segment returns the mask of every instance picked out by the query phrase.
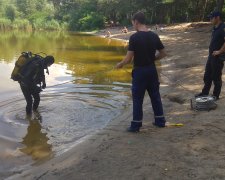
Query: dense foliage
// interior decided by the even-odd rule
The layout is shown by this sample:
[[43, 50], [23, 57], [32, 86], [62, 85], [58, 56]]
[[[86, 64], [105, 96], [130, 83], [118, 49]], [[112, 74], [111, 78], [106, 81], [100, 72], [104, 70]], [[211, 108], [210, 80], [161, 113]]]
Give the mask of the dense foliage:
[[170, 23], [207, 20], [207, 14], [216, 8], [221, 11], [223, 10], [224, 0], [0, 0], [0, 29], [10, 29], [14, 28], [23, 29], [43, 29], [54, 30], [65, 29], [79, 31], [99, 29], [108, 26], [118, 24], [123, 25], [130, 24], [130, 18], [132, 14], [140, 10], [146, 13], [149, 24], [158, 23]]

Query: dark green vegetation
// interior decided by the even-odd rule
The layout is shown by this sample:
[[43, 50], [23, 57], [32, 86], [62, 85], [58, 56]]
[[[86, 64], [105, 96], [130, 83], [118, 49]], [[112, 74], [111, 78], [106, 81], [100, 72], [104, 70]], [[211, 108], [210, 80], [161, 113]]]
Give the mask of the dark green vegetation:
[[57, 30], [63, 29], [76, 31], [93, 30], [102, 28], [106, 26], [119, 25], [129, 25], [132, 14], [140, 10], [144, 11], [146, 13], [149, 24], [158, 23], [176, 23], [183, 22], [207, 20], [206, 15], [215, 8], [225, 11], [223, 8], [224, 0], [0, 0], [0, 29], [34, 29]]

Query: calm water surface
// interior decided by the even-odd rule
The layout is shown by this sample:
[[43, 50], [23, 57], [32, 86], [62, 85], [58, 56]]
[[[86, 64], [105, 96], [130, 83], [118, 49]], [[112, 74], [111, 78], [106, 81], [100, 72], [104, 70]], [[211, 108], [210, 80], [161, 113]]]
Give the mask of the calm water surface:
[[[6, 175], [11, 171], [18, 171], [28, 165], [42, 161], [58, 155], [68, 150], [84, 138], [102, 128], [111, 120], [115, 119], [130, 103], [130, 76], [131, 66], [124, 70], [113, 70], [114, 65], [122, 59], [126, 51], [126, 44], [119, 41], [111, 40], [83, 34], [51, 32], [37, 32], [33, 33], [23, 32], [1, 32], [0, 39], [0, 76], [1, 80], [0, 87], [0, 167], [0, 174]], [[39, 109], [39, 114], [33, 114], [32, 118], [26, 118], [25, 111], [25, 101], [19, 87], [18, 83], [10, 79], [10, 75], [16, 60], [22, 51], [43, 52], [54, 56], [56, 60], [55, 64], [49, 68], [50, 76], [46, 75], [47, 87], [41, 94], [41, 101]]]

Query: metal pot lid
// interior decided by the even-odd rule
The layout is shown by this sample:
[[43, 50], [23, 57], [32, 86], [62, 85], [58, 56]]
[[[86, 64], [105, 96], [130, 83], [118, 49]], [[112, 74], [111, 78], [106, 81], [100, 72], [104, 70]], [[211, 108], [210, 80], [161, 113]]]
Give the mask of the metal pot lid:
[[211, 102], [209, 101], [214, 101], [214, 98], [211, 96], [207, 96], [203, 97], [200, 97], [196, 98], [196, 102], [200, 103]]

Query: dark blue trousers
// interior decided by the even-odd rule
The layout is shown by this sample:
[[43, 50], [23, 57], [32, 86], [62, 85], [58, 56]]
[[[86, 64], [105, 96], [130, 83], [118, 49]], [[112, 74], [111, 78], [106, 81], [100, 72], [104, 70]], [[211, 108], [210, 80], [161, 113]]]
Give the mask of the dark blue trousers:
[[150, 65], [152, 66], [134, 68], [132, 72], [132, 87], [133, 107], [133, 120], [131, 123], [131, 127], [134, 128], [139, 128], [142, 126], [143, 112], [143, 102], [146, 89], [150, 97], [154, 114], [155, 124], [160, 126], [164, 126], [165, 124], [165, 119], [164, 115], [163, 110], [160, 93], [159, 90], [159, 83], [157, 71], [155, 65]]
[[221, 92], [222, 82], [222, 72], [224, 64], [224, 62], [217, 57], [211, 56], [209, 56], [206, 64], [204, 78], [204, 86], [202, 90], [202, 94], [207, 95], [208, 95], [213, 81], [214, 85], [213, 95], [219, 98], [220, 92]]

